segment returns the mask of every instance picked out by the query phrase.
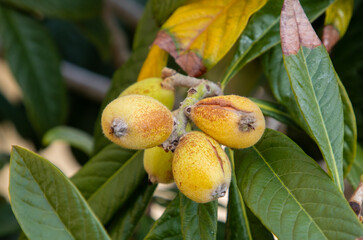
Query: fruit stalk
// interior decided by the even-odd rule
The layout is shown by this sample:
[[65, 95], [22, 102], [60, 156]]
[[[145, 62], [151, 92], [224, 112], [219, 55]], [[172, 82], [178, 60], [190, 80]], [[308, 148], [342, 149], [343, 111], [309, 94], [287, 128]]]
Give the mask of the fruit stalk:
[[221, 88], [216, 84], [208, 80], [203, 79], [199, 79], [187, 76], [180, 74], [173, 70], [168, 68], [164, 68], [162, 72], [163, 84], [167, 84], [172, 87], [178, 86], [189, 87], [187, 98], [182, 102], [180, 108], [179, 108], [174, 120], [174, 128], [172, 133], [168, 139], [161, 145], [166, 151], [170, 151], [174, 152], [177, 145], [181, 136], [183, 136], [186, 132], [186, 128], [188, 121], [188, 117], [191, 111], [191, 107], [200, 100], [204, 98], [209, 97], [223, 95]]

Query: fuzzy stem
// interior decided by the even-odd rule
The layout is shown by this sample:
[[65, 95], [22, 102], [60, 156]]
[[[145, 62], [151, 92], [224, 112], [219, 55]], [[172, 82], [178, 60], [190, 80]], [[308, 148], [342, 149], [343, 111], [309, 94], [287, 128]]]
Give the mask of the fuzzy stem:
[[172, 133], [168, 139], [161, 145], [166, 151], [170, 151], [174, 152], [175, 149], [178, 144], [180, 137], [186, 133], [186, 128], [188, 121], [188, 117], [192, 106], [200, 100], [207, 97], [222, 95], [223, 93], [220, 87], [216, 84], [208, 80], [194, 78], [177, 73], [176, 71], [165, 67], [162, 71], [163, 84], [166, 84], [174, 88], [176, 86], [190, 87], [187, 98], [182, 102], [180, 107], [177, 111], [175, 118], [175, 125]]

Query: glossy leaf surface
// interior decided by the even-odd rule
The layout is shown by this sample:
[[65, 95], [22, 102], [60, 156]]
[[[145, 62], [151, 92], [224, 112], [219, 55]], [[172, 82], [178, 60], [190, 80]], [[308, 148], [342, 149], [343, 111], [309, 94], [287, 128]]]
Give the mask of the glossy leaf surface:
[[47, 132], [42, 139], [43, 145], [48, 145], [52, 143], [54, 141], [63, 141], [70, 144], [72, 146], [77, 148], [87, 154], [87, 155], [91, 155], [92, 151], [92, 137], [88, 134], [78, 129], [66, 126], [60, 126], [52, 129]]
[[217, 200], [208, 203], [200, 204], [193, 201], [188, 198], [180, 193], [180, 206], [181, 226], [183, 237], [183, 239], [189, 240], [204, 239], [216, 239], [217, 229], [217, 208], [218, 204]]
[[165, 240], [163, 239], [172, 240], [180, 240], [184, 239], [181, 232], [181, 228], [180, 205], [180, 197], [177, 195], [173, 201], [168, 205], [163, 214], [154, 224], [145, 238], [145, 240]]
[[[229, 80], [249, 62], [266, 52], [280, 42], [279, 29], [279, 24], [280, 16], [283, 0], [269, 0], [265, 6], [252, 16], [246, 28], [238, 40], [238, 47], [230, 64], [222, 80], [222, 87], [225, 87]], [[335, 1], [333, 0], [322, 0], [318, 1], [310, 0], [301, 0], [301, 3], [308, 17], [312, 21], [322, 14], [329, 5]]]
[[127, 200], [132, 194], [140, 183], [145, 179], [146, 174], [143, 168], [143, 155], [141, 151], [136, 152], [123, 149], [113, 144], [108, 146], [96, 155], [84, 165], [76, 175], [71, 179], [84, 196], [95, 213], [103, 224], [107, 223], [113, 215]]
[[[305, 121], [297, 104], [292, 90], [290, 85], [288, 76], [284, 67], [281, 48], [280, 46], [276, 46], [267, 53], [262, 56], [262, 64], [265, 73], [269, 81], [271, 89], [278, 102], [286, 107], [290, 115], [296, 122], [303, 129], [311, 136], [310, 130], [307, 126]], [[357, 131], [354, 114], [348, 95], [347, 95], [343, 85], [338, 81], [340, 95], [342, 99], [344, 116], [344, 146], [343, 151], [344, 161], [343, 163], [344, 177], [346, 176], [352, 163], [354, 160], [356, 144]]]
[[60, 61], [55, 47], [50, 37], [45, 29], [37, 22], [33, 19], [0, 4], [0, 34], [2, 38], [2, 46], [5, 52], [5, 57], [22, 91], [26, 110], [33, 127], [40, 136], [47, 130], [63, 122], [66, 114], [66, 95], [64, 83], [60, 74]]
[[343, 190], [343, 155], [344, 121], [343, 110], [338, 83], [337, 76], [331, 62], [328, 54], [323, 46], [312, 49], [302, 47], [297, 55], [284, 55], [284, 62], [290, 79], [290, 83], [292, 88], [298, 105], [310, 131], [312, 136], [318, 145], [321, 151], [334, 180], [339, 188]]
[[110, 239], [103, 227], [76, 187], [53, 165], [45, 159], [27, 150], [20, 147], [14, 147], [12, 151], [10, 170], [10, 184], [9, 188], [12, 208], [19, 223], [26, 234], [31, 239]]
[[177, 9], [172, 15], [163, 25], [155, 41], [155, 43], [172, 55], [181, 68], [191, 76], [199, 76], [215, 65], [229, 50], [233, 45], [245, 27], [250, 16], [263, 6], [266, 2], [266, 0], [245, 1], [237, 0], [217, 1], [219, 0], [201, 0], [190, 2]]
[[94, 17], [101, 13], [102, 0], [65, 0], [61, 1], [55, 0], [2, 0], [2, 1], [27, 11], [31, 11], [35, 12], [40, 13], [49, 17], [53, 17], [71, 19], [82, 19]]
[[323, 156], [329, 171], [335, 182], [342, 192], [344, 188], [343, 181], [343, 151], [344, 129], [344, 121], [343, 108], [338, 85], [339, 80], [329, 56], [325, 48], [316, 34], [305, 14], [298, 0], [285, 0], [281, 13], [280, 29], [281, 43], [285, 67], [290, 80], [290, 84], [295, 96], [296, 101], [312, 137], [317, 144]]
[[354, 239], [363, 235], [363, 226], [360, 224], [345, 198], [334, 183], [315, 161], [309, 157], [293, 142], [283, 134], [266, 128], [265, 135], [256, 145], [248, 149], [236, 151], [237, 175], [238, 186], [248, 206], [259, 219], [280, 239]]

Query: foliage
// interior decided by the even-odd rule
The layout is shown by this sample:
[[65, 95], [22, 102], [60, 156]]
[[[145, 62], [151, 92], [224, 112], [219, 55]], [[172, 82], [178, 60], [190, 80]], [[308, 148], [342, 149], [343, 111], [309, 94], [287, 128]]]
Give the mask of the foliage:
[[[273, 235], [280, 239], [356, 239], [363, 236], [363, 226], [344, 197], [344, 182], [346, 178], [355, 189], [359, 186], [363, 163], [362, 137], [363, 123], [362, 95], [363, 61], [358, 53], [363, 51], [363, 2], [323, 0], [261, 0], [257, 1], [227, 0], [147, 0], [135, 33], [124, 19], [111, 22], [101, 11], [103, 4], [101, 0], [50, 1], [0, 0], [0, 56], [4, 58], [22, 92], [22, 102], [14, 104], [0, 93], [0, 121], [10, 120], [22, 136], [34, 142], [37, 150], [60, 140], [70, 145], [77, 160], [82, 163], [86, 162], [74, 176], [68, 177], [46, 159], [31, 151], [18, 146], [13, 147], [11, 155], [0, 153], [0, 170], [10, 162], [10, 205], [0, 196], [0, 237], [27, 239], [273, 239]], [[207, 203], [193, 202], [174, 186], [167, 192], [174, 197], [165, 199], [155, 195], [157, 184], [148, 183], [147, 175], [143, 167], [143, 150], [128, 150], [112, 143], [102, 134], [101, 117], [103, 109], [133, 83], [151, 77], [172, 78], [176, 73], [166, 76], [162, 69], [167, 66], [191, 77], [204, 77], [203, 73], [217, 71], [223, 75], [218, 84], [191, 85], [186, 99], [181, 106], [200, 99], [193, 98], [193, 90], [204, 91], [199, 98], [213, 96], [214, 91], [230, 85], [243, 87], [249, 79], [241, 79], [239, 73], [249, 70], [251, 65], [258, 66], [261, 75], [249, 97], [263, 112], [268, 127], [274, 127], [282, 132], [267, 128], [258, 143], [246, 149], [224, 148], [231, 163], [232, 173], [227, 206], [219, 205], [217, 199]], [[104, 75], [113, 74], [110, 88], [102, 103], [96, 103], [70, 91], [65, 82], [61, 66], [64, 60], [71, 61]], [[129, 36], [134, 35], [130, 58], [120, 66], [113, 64], [115, 27], [118, 35], [121, 31]], [[339, 41], [329, 54], [324, 45], [330, 36], [325, 31], [327, 26], [337, 28]], [[173, 109], [178, 109], [186, 94], [185, 89], [172, 85], [178, 101]], [[175, 120], [183, 116], [185, 121], [184, 131], [197, 130], [184, 112], [175, 114]], [[159, 219], [151, 219], [150, 208], [156, 205], [165, 209]], [[218, 217], [220, 207], [225, 208], [227, 215], [226, 222], [219, 222]], [[316, 33], [324, 29], [323, 44]], [[66, 33], [71, 42], [58, 38]], [[240, 94], [237, 89], [226, 94]], [[232, 106], [218, 106], [235, 111]], [[111, 19], [117, 17], [111, 10]], [[326, 172], [322, 167], [323, 163], [328, 167]], [[321, 18], [326, 11], [325, 23]]]

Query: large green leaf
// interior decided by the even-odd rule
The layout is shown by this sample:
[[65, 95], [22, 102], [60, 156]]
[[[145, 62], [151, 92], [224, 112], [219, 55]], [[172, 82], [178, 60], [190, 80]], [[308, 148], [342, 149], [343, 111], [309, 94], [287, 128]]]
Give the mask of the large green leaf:
[[[142, 182], [139, 187], [123, 206], [113, 217], [110, 221], [111, 222], [107, 225], [107, 229], [112, 239], [117, 240], [129, 239], [133, 232], [136, 226], [144, 213], [153, 195], [155, 189], [157, 185], [147, 185]], [[147, 180], [145, 178], [145, 183]]]
[[5, 52], [5, 57], [23, 93], [25, 106], [30, 120], [34, 128], [40, 136], [47, 130], [60, 124], [64, 121], [66, 113], [66, 95], [64, 83], [60, 74], [60, 61], [56, 50], [51, 39], [45, 29], [37, 22], [33, 19], [0, 4], [0, 35], [2, 39], [2, 46]]
[[132, 151], [123, 149], [116, 145], [113, 144], [108, 146], [101, 151], [90, 160], [71, 179], [84, 196], [95, 213], [103, 224], [107, 223], [113, 215], [127, 200], [132, 194], [140, 183], [145, 179], [146, 174], [143, 167], [143, 155], [141, 151]]
[[11, 154], [10, 175], [10, 184], [9, 189], [11, 200], [12, 209], [21, 227], [30, 239], [110, 239], [103, 227], [82, 196], [75, 186], [53, 165], [45, 159], [27, 150], [20, 147], [14, 147]]
[[94, 153], [96, 153], [104, 147], [110, 143], [104, 136], [102, 132], [101, 125], [101, 115], [102, 111], [107, 104], [118, 96], [126, 88], [137, 80], [137, 77], [145, 59], [148, 53], [150, 45], [151, 45], [156, 35], [158, 28], [156, 23], [153, 17], [151, 1], [149, 1], [145, 8], [143, 16], [139, 23], [135, 36], [133, 46], [133, 52], [130, 58], [121, 68], [117, 70], [113, 77], [112, 83], [109, 91], [102, 104], [101, 110], [97, 119], [95, 127]]
[[217, 229], [217, 210], [218, 204], [217, 200], [207, 203], [202, 204], [194, 202], [182, 194], [180, 192], [180, 206], [181, 226], [183, 237], [183, 239], [189, 240], [204, 239], [216, 239]]
[[[311, 136], [312, 136], [306, 123], [296, 102], [295, 97], [291, 88], [288, 76], [284, 67], [281, 46], [277, 46], [262, 56], [262, 65], [265, 73], [269, 81], [271, 89], [277, 101], [285, 107], [288, 111], [288, 112], [298, 125], [302, 128]], [[343, 152], [344, 160], [343, 164], [344, 172], [344, 178], [349, 171], [350, 167], [354, 160], [357, 131], [354, 113], [348, 96], [343, 86], [338, 79], [339, 90], [342, 99], [344, 116], [344, 147]]]
[[[279, 28], [280, 13], [281, 11], [283, 0], [270, 0], [262, 9], [252, 16], [246, 28], [238, 40], [238, 47], [230, 64], [222, 80], [222, 86], [224, 87], [233, 76], [249, 62], [267, 51], [279, 43], [280, 43]], [[301, 0], [301, 3], [308, 17], [312, 21], [322, 14], [329, 5], [335, 1], [333, 0], [322, 0], [318, 1], [310, 0]]]
[[357, 147], [357, 152], [356, 157], [354, 161], [350, 172], [349, 173], [347, 177], [348, 180], [352, 185], [355, 190], [358, 186], [360, 182], [360, 177], [363, 173], [363, 149], [359, 144]]
[[314, 160], [309, 157], [293, 142], [283, 134], [266, 128], [264, 136], [256, 145], [248, 149], [236, 151], [236, 165], [238, 186], [246, 203], [256, 216], [280, 239], [353, 239], [363, 236], [363, 227], [360, 223], [339, 189], [329, 177]]
[[317, 144], [327, 164], [329, 170], [337, 186], [343, 191], [343, 152], [344, 130], [344, 121], [343, 108], [338, 85], [338, 78], [332, 64], [329, 56], [324, 46], [321, 45], [312, 49], [302, 46], [299, 50], [297, 54], [283, 55], [285, 65], [295, 97], [297, 103], [310, 131], [311, 135]]
[[65, 0], [61, 1], [57, 0], [0, 0], [2, 2], [9, 4], [27, 11], [33, 11], [49, 17], [53, 17], [71, 19], [81, 19], [90, 18], [98, 15], [101, 13], [102, 5], [102, 0]]
[[180, 207], [180, 197], [177, 195], [173, 201], [168, 205], [163, 214], [154, 224], [145, 238], [145, 240], [180, 240], [184, 239], [181, 232], [181, 228]]
[[231, 183], [229, 189], [228, 207], [226, 227], [225, 231], [226, 239], [230, 240], [234, 239], [239, 240], [253, 240], [249, 224], [249, 222], [244, 201], [238, 188], [237, 183], [235, 172], [234, 161], [234, 154], [232, 150], [228, 148], [227, 153], [232, 165], [232, 178]]
[[72, 146], [77, 148], [87, 154], [90, 155], [92, 151], [92, 138], [89, 134], [78, 129], [66, 126], [60, 126], [51, 129], [44, 135], [42, 140], [43, 144], [44, 145], [48, 145], [52, 143], [54, 141], [63, 141], [68, 143]]

